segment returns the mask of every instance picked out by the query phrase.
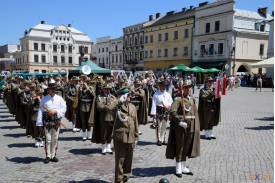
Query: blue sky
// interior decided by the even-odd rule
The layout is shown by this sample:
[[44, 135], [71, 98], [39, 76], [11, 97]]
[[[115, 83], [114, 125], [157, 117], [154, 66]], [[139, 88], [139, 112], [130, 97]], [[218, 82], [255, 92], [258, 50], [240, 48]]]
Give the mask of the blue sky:
[[[0, 45], [5, 44], [11, 44], [18, 43], [20, 37], [22, 37], [24, 30], [30, 28], [40, 22], [40, 20], [44, 20], [49, 24], [66, 24], [70, 23], [76, 28], [83, 32], [87, 33], [94, 43], [97, 37], [105, 36], [109, 35], [113, 37], [117, 37], [122, 35], [122, 28], [126, 26], [147, 20], [149, 15], [158, 12], [162, 14], [174, 10], [181, 10], [182, 7], [196, 6], [205, 0], [123, 0], [1, 0], [0, 4], [1, 8], [0, 13], [1, 20], [0, 27]], [[258, 7], [269, 7], [269, 14], [274, 8], [273, 0], [236, 0], [236, 8], [256, 11]]]

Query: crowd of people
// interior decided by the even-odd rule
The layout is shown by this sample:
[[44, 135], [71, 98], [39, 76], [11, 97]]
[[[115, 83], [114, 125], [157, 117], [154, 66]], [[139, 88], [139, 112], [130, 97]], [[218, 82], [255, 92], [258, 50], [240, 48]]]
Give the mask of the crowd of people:
[[[182, 174], [193, 175], [186, 163], [187, 159], [196, 157], [200, 155], [200, 132], [204, 130], [205, 139], [210, 140], [216, 139], [212, 129], [220, 123], [220, 112], [221, 96], [223, 75], [213, 78], [209, 76], [205, 77], [204, 87], [199, 91], [199, 105], [193, 96], [196, 82], [194, 76], [172, 76], [168, 74], [163, 74], [157, 77], [152, 74], [144, 74], [132, 80], [122, 77], [109, 76], [105, 77], [97, 75], [89, 76], [85, 75], [75, 76], [70, 79], [63, 77], [46, 77], [42, 79], [33, 78], [29, 80], [18, 77], [11, 77], [7, 79], [7, 85], [5, 86], [3, 100], [11, 113], [22, 128], [26, 129], [26, 135], [35, 138], [35, 147], [45, 147], [45, 163], [58, 162], [57, 153], [59, 130], [64, 125], [62, 118], [66, 117], [72, 125], [72, 132], [81, 132], [83, 141], [89, 140], [94, 143], [101, 144], [101, 151], [102, 155], [115, 153], [115, 183], [127, 182], [132, 169], [133, 152], [139, 137], [142, 133], [139, 129], [139, 125], [145, 125], [151, 121], [156, 134], [156, 146], [166, 145], [166, 158], [175, 160], [176, 167], [175, 175], [182, 178]], [[168, 124], [170, 124], [168, 139], [165, 139]]]

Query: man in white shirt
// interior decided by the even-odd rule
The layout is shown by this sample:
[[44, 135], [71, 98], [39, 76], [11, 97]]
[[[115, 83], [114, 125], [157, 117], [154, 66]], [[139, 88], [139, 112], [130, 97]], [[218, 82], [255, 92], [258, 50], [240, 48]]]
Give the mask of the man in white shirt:
[[165, 89], [165, 85], [166, 83], [164, 79], [158, 81], [159, 89], [154, 95], [152, 101], [151, 115], [155, 117], [157, 121], [156, 133], [157, 139], [157, 145], [162, 146], [160, 145], [165, 144], [165, 137], [167, 122], [169, 117], [168, 116], [173, 100], [170, 94]]
[[55, 94], [56, 87], [55, 82], [52, 78], [49, 83], [48, 90], [48, 95], [44, 96], [41, 101], [38, 113], [37, 121], [36, 122], [36, 126], [43, 126], [44, 128], [46, 138], [45, 149], [46, 156], [45, 163], [49, 163], [50, 161], [54, 162], [58, 162], [56, 155], [58, 140], [59, 131], [61, 123], [61, 119], [64, 117], [66, 110], [66, 103], [62, 97], [58, 95]]

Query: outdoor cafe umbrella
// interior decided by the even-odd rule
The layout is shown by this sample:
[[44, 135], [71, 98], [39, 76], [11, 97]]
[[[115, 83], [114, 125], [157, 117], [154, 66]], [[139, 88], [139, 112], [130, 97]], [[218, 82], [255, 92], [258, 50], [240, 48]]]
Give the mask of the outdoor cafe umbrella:
[[206, 72], [212, 73], [216, 72], [220, 72], [220, 70], [215, 68], [209, 68], [211, 69], [206, 69]]
[[183, 64], [180, 64], [176, 65], [176, 66], [169, 69], [167, 70], [170, 71], [183, 71], [188, 72], [186, 71], [191, 71], [191, 68], [190, 68]]
[[197, 73], [202, 73], [206, 72], [206, 69], [201, 68], [197, 66], [196, 66], [192, 68], [191, 71]]

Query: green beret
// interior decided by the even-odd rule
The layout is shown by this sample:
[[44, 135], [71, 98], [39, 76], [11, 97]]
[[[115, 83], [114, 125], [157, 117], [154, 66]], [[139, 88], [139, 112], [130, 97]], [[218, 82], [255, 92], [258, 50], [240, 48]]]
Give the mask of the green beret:
[[127, 88], [123, 88], [121, 89], [116, 92], [118, 96], [121, 95], [125, 95], [123, 94], [129, 93], [129, 89]]

